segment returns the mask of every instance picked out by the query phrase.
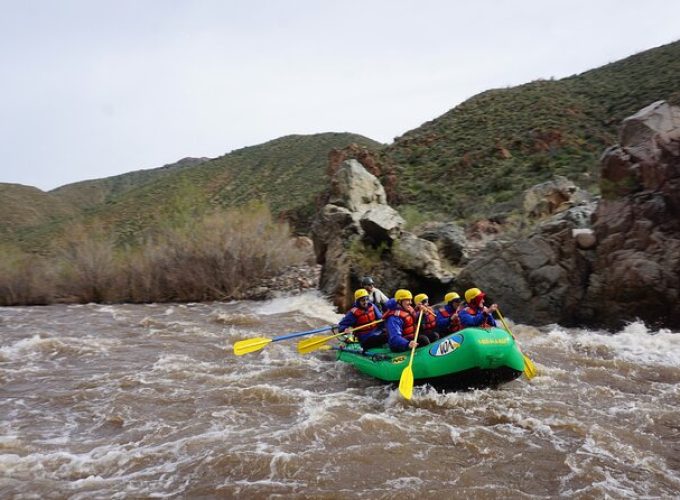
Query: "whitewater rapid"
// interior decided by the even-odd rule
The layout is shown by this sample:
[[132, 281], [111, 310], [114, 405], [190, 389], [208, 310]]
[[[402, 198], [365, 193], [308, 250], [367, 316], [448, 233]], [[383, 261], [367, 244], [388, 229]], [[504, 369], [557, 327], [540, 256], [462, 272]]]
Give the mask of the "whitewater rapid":
[[403, 401], [396, 388], [355, 373], [352, 367], [334, 360], [333, 351], [297, 354], [295, 339], [270, 344], [260, 351], [237, 357], [231, 352], [235, 341], [280, 335], [336, 323], [340, 317], [320, 294], [310, 293], [263, 302], [127, 305], [94, 305], [0, 308], [0, 498], [137, 498], [141, 497], [356, 498], [511, 497], [515, 498], [678, 497], [680, 486], [680, 427], [677, 416], [680, 394], [680, 333], [666, 330], [654, 331], [637, 322], [614, 334], [550, 326], [540, 328], [510, 323], [525, 353], [535, 362], [541, 374], [529, 382], [522, 378], [496, 389], [441, 394], [428, 387], [416, 387], [412, 401]]

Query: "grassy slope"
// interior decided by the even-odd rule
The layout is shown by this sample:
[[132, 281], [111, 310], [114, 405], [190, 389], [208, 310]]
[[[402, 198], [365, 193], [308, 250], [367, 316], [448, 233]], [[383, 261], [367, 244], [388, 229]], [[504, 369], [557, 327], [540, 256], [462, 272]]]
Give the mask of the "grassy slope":
[[[357, 134], [339, 133], [322, 134], [286, 136], [260, 145], [240, 149], [213, 160], [186, 167], [135, 172], [97, 181], [88, 181], [58, 188], [60, 198], [81, 206], [84, 223], [90, 224], [100, 223], [113, 226], [122, 241], [134, 241], [144, 229], [172, 226], [175, 222], [199, 215], [214, 206], [239, 206], [253, 200], [267, 201], [274, 214], [291, 213], [299, 217], [301, 226], [306, 228], [316, 196], [328, 185], [324, 174], [328, 164], [328, 152], [334, 148], [343, 148], [353, 143], [379, 149], [381, 144]], [[39, 247], [45, 239], [54, 239], [65, 228], [58, 224], [25, 226], [19, 236], [22, 246], [27, 249]], [[95, 198], [102, 201], [95, 204]]]
[[680, 42], [675, 42], [584, 73], [557, 81], [538, 81], [512, 88], [492, 90], [479, 94], [434, 120], [398, 138], [382, 152], [386, 161], [395, 164], [399, 173], [399, 189], [402, 202], [447, 218], [465, 218], [488, 215], [503, 204], [517, 203], [523, 190], [556, 174], [565, 175], [583, 187], [597, 191], [598, 157], [606, 147], [616, 142], [617, 127], [622, 119], [654, 101], [662, 99], [677, 101], [680, 90]]
[[32, 226], [48, 224], [57, 219], [70, 217], [75, 214], [76, 210], [66, 203], [53, 196], [34, 187], [15, 184], [0, 183], [0, 234], [8, 235], [25, 226]]
[[358, 135], [342, 133], [323, 133], [325, 134], [287, 136], [256, 146], [244, 148], [189, 169], [182, 170], [130, 191], [93, 211], [98, 217], [122, 226], [124, 232], [134, 231], [152, 224], [164, 223], [176, 217], [192, 216], [214, 206], [230, 207], [243, 205], [253, 200], [262, 200], [269, 204], [274, 214], [296, 210], [312, 206], [316, 197], [326, 186], [324, 175], [328, 160], [328, 152], [334, 148], [342, 148], [352, 143], [379, 148], [379, 143]]
[[65, 185], [50, 191], [51, 195], [81, 210], [87, 209], [116, 198], [128, 191], [156, 180], [161, 177], [171, 174], [179, 170], [189, 168], [209, 160], [208, 158], [186, 158], [175, 163], [158, 168], [135, 171], [111, 177], [83, 181]]

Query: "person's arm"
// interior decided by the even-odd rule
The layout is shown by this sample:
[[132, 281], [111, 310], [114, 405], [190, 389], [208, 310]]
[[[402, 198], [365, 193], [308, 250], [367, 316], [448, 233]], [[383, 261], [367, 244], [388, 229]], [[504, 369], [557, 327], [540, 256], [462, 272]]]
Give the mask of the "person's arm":
[[343, 332], [348, 328], [353, 327], [356, 323], [356, 318], [350, 309], [338, 324], [338, 330], [341, 334]]
[[372, 304], [372, 306], [374, 310], [376, 318], [376, 320], [382, 319], [383, 316], [380, 308], [376, 304]]
[[484, 321], [484, 317], [485, 313], [481, 310], [474, 315], [470, 313], [467, 309], [462, 309], [459, 314], [462, 328], [469, 327], [473, 327], [482, 325]]
[[449, 326], [450, 321], [450, 317], [446, 317], [440, 312], [441, 310], [439, 307], [436, 312], [436, 328], [438, 332], [443, 333], [447, 331]]
[[409, 342], [402, 334], [402, 320], [394, 315], [387, 318], [386, 324], [388, 335], [388, 344], [396, 350], [408, 350]]
[[497, 325], [493, 314], [498, 308], [497, 304], [492, 304], [491, 306], [487, 307], [484, 308], [487, 320], [487, 324], [491, 325], [489, 326], [497, 327]]

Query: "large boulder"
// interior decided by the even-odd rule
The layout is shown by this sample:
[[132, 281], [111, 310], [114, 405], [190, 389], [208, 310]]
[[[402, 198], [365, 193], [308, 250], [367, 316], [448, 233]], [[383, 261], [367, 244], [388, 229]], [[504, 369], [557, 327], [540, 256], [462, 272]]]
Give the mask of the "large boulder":
[[[586, 229], [579, 226], [580, 216], [571, 216], [568, 211], [546, 221], [526, 238], [512, 241], [492, 241], [468, 263], [456, 279], [456, 285], [462, 291], [473, 286], [481, 288], [490, 294], [491, 299], [501, 304], [504, 309], [511, 310], [514, 319], [533, 324], [543, 324], [555, 322], [570, 324], [578, 323], [579, 309], [588, 279], [588, 271], [594, 252], [580, 247], [577, 236], [578, 231]], [[575, 210], [583, 211], [583, 206]]]
[[659, 100], [624, 121], [620, 134], [620, 145], [609, 149], [603, 157], [602, 184], [604, 198], [596, 210], [593, 228], [599, 244], [587, 295], [587, 306], [591, 311], [592, 321], [612, 326], [638, 318], [652, 324], [680, 326], [680, 308], [677, 304], [680, 297], [680, 109]]
[[396, 210], [388, 205], [378, 205], [364, 212], [359, 222], [364, 234], [365, 239], [375, 246], [383, 242], [391, 242], [397, 239], [401, 234], [405, 221]]
[[362, 214], [373, 207], [387, 204], [386, 197], [384, 189], [377, 177], [371, 174], [356, 160], [350, 159], [343, 163], [331, 180], [331, 188], [329, 203], [345, 208], [354, 213]]
[[400, 239], [395, 242], [392, 250], [392, 254], [394, 262], [399, 268], [412, 273], [429, 280], [437, 280], [448, 284], [452, 280], [452, 275], [442, 269], [440, 258], [435, 244], [429, 241], [417, 237], [411, 233], [405, 232]]
[[463, 228], [453, 222], [428, 222], [418, 227], [415, 232], [416, 236], [434, 243], [437, 247], [440, 254], [453, 265], [457, 265], [467, 257], [467, 240]]
[[457, 287], [480, 286], [505, 308], [513, 310], [513, 318], [536, 324], [555, 322], [570, 325], [578, 324], [615, 329], [628, 322], [640, 319], [653, 326], [680, 327], [680, 309], [677, 305], [680, 298], [680, 109], [658, 101], [624, 121], [620, 134], [620, 144], [607, 150], [602, 157], [601, 189], [602, 199], [597, 203], [585, 203], [553, 215], [540, 224], [529, 237], [516, 241], [492, 242], [462, 270], [456, 281]]
[[592, 201], [592, 196], [586, 191], [582, 189], [565, 177], [557, 175], [551, 180], [534, 186], [525, 191], [523, 201], [524, 211], [527, 217], [535, 219], [543, 218], [564, 211], [573, 206]]
[[327, 204], [321, 208], [312, 226], [312, 234], [317, 262], [322, 265], [319, 288], [341, 309], [346, 309], [353, 300], [353, 289], [359, 286], [359, 277], [369, 274], [378, 279], [379, 286], [387, 293], [401, 287], [420, 286], [422, 282], [427, 282], [430, 290], [445, 286], [451, 279], [451, 275], [444, 270], [435, 244], [403, 231], [404, 219], [391, 207], [387, 204], [384, 190], [377, 178], [365, 170], [357, 160], [345, 160], [334, 172]]

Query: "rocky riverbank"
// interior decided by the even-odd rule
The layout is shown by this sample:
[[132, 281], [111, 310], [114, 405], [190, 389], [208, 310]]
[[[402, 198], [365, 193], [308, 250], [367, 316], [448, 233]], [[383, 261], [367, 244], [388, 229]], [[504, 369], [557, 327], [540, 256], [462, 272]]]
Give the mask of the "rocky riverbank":
[[281, 274], [277, 276], [260, 280], [250, 287], [242, 292], [237, 293], [231, 298], [238, 300], [264, 300], [273, 298], [279, 295], [288, 294], [298, 294], [309, 290], [313, 290], [319, 288], [319, 282], [322, 266], [317, 264], [306, 264], [304, 265], [290, 266]]
[[387, 204], [384, 188], [357, 160], [347, 160], [335, 171], [327, 204], [320, 211], [312, 229], [317, 261], [322, 265], [319, 286], [341, 310], [349, 306], [361, 276], [371, 274], [386, 292], [405, 287], [439, 296], [450, 290], [462, 291], [474, 285], [484, 289], [519, 321], [535, 324], [553, 323], [614, 328], [638, 318], [656, 326], [680, 327], [680, 308], [676, 307], [680, 293], [680, 109], [659, 100], [622, 122], [619, 144], [607, 150], [602, 157], [600, 188], [602, 199], [595, 199], [570, 181], [559, 177], [526, 191], [524, 199], [524, 215], [533, 227], [526, 236], [509, 239], [500, 220], [478, 221], [465, 229], [450, 221], [431, 223], [407, 232], [401, 215]]

